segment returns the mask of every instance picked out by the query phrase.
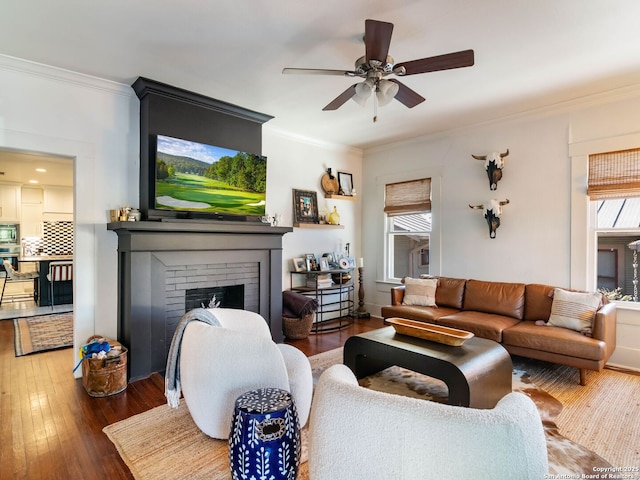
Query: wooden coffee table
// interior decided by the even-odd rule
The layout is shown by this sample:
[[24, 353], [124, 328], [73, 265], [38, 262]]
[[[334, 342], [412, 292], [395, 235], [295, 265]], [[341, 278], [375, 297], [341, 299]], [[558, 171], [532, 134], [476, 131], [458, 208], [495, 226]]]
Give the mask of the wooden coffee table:
[[512, 391], [512, 363], [510, 355], [500, 344], [490, 340], [474, 337], [467, 340], [460, 346], [451, 346], [396, 333], [394, 327], [387, 327], [350, 337], [346, 342], [344, 348], [344, 364], [350, 368], [359, 379], [378, 372], [394, 365], [442, 380], [449, 389], [448, 404], [476, 408], [493, 408], [500, 399]]

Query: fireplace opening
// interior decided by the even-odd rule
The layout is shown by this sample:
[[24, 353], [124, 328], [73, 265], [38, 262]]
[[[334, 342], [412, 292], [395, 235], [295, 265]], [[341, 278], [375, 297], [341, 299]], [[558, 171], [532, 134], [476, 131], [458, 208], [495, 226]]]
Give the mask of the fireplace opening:
[[244, 309], [244, 285], [239, 285], [223, 286], [191, 289], [185, 290], [185, 311], [189, 311], [195, 308], [229, 308]]

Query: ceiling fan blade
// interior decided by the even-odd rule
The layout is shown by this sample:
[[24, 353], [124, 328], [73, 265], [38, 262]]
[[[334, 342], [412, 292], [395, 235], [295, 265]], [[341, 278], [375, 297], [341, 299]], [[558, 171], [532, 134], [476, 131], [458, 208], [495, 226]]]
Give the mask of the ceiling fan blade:
[[457, 52], [431, 57], [405, 62], [399, 63], [395, 65], [394, 70], [404, 67], [406, 73], [395, 73], [398, 75], [411, 75], [443, 70], [465, 67], [474, 65], [474, 50], [465, 50]]
[[425, 101], [425, 98], [420, 95], [416, 92], [398, 81], [394, 79], [389, 79], [389, 81], [396, 83], [399, 87], [398, 93], [395, 96], [395, 98], [409, 108], [412, 108]]
[[322, 69], [300, 68], [284, 68], [282, 71], [283, 74], [292, 74], [315, 75], [332, 75], [353, 77], [357, 75], [357, 73], [353, 71], [340, 70]]
[[357, 84], [354, 84], [348, 88], [342, 93], [327, 105], [323, 109], [323, 111], [336, 110], [354, 96], [356, 92], [355, 88]]
[[365, 37], [366, 59], [368, 63], [371, 60], [378, 60], [385, 63], [388, 54], [393, 28], [393, 24], [391, 23], [368, 19], [365, 22]]

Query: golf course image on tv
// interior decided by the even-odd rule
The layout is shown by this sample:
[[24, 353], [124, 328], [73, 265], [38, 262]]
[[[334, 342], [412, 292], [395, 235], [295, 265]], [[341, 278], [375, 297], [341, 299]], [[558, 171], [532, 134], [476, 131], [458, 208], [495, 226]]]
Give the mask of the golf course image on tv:
[[161, 210], [255, 216], [265, 216], [267, 169], [266, 157], [253, 154], [166, 136], [157, 135], [155, 169], [156, 174], [155, 189], [155, 208]]

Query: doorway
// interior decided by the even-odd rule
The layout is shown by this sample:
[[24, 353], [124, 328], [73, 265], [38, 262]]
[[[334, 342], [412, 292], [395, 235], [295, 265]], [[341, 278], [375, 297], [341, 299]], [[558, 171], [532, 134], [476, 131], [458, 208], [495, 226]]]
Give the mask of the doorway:
[[[0, 320], [60, 312], [73, 311], [73, 299], [51, 307], [50, 303], [43, 302], [44, 297], [49, 298], [49, 284], [46, 278], [49, 262], [60, 260], [73, 259], [74, 249], [74, 160], [69, 157], [5, 149], [0, 149], [0, 223], [15, 224], [19, 232], [18, 239], [12, 250], [12, 263], [17, 265], [18, 272], [38, 274], [33, 282], [11, 282], [3, 283], [4, 290], [0, 311]], [[3, 273], [0, 282], [7, 281]]]

